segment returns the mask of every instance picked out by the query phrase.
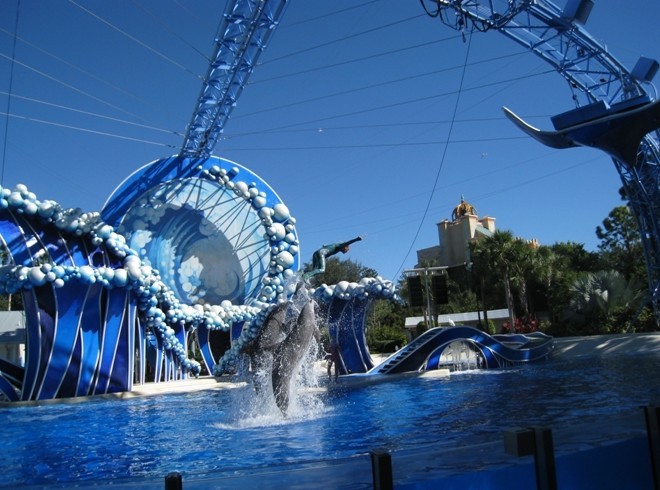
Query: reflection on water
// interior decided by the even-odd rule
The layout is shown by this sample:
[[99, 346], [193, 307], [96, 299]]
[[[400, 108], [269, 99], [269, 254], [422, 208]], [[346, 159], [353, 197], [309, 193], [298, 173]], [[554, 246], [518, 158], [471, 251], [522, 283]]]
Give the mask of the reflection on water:
[[285, 419], [271, 401], [255, 400], [251, 386], [229, 390], [118, 400], [102, 400], [74, 405], [64, 404], [0, 409], [0, 420], [6, 450], [0, 463], [5, 485], [79, 480], [106, 480], [111, 477], [151, 476], [157, 479], [175, 469], [188, 474], [329, 458], [346, 457], [384, 447], [396, 452], [431, 444], [435, 447], [476, 444], [500, 439], [503, 428], [541, 424], [555, 429], [576, 425], [579, 432], [587, 422], [602, 421], [597, 437], [611, 437], [618, 424], [605, 422], [629, 415], [641, 416], [640, 406], [660, 401], [660, 358], [627, 358], [559, 360], [503, 370], [454, 372], [449, 378], [414, 378], [341, 392], [306, 389], [297, 399], [294, 411]]

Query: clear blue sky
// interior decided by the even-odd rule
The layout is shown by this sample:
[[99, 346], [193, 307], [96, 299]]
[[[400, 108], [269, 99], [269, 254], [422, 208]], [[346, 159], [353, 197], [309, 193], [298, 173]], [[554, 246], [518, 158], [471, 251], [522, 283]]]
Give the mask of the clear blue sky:
[[[364, 235], [347, 256], [391, 279], [416, 264], [416, 250], [438, 244], [436, 223], [448, 217], [462, 195], [483, 215], [495, 217], [497, 227], [545, 244], [574, 240], [594, 251], [599, 243], [594, 230], [619, 202], [620, 179], [609, 157], [593, 149], [551, 150], [526, 137], [504, 118], [500, 107], [507, 106], [537, 127], [551, 129], [550, 116], [573, 108], [566, 83], [540, 60], [497, 32], [476, 33], [468, 46], [456, 32], [424, 14], [418, 0], [291, 0], [282, 22], [245, 89], [214, 153], [250, 168], [275, 189], [297, 219], [303, 262], [322, 244]], [[18, 0], [0, 1], [0, 128], [3, 187], [24, 183], [41, 199], [54, 199], [64, 206], [99, 212], [108, 196], [133, 171], [151, 161], [178, 153], [200, 89], [225, 1], [217, 0], [20, 0], [16, 44], [13, 37]], [[658, 27], [660, 4], [657, 0], [598, 0], [585, 27], [630, 69], [640, 55], [660, 59]]]

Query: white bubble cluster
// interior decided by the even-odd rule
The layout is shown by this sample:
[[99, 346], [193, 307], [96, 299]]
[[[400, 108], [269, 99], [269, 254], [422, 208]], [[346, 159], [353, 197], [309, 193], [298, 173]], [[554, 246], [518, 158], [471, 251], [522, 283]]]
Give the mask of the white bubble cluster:
[[269, 207], [266, 193], [258, 189], [256, 183], [247, 183], [236, 178], [240, 171], [236, 166], [228, 170], [215, 164], [208, 169], [200, 169], [202, 176], [213, 180], [219, 184], [231, 189], [235, 194], [250, 203], [251, 207], [257, 212], [264, 230], [264, 236], [271, 246], [269, 268], [266, 275], [262, 279], [262, 287], [257, 296], [257, 301], [263, 303], [275, 303], [286, 299], [286, 291], [280, 285], [295, 275], [295, 268], [300, 248], [295, 229], [296, 220], [290, 213], [288, 207], [282, 203], [277, 203]]
[[40, 201], [23, 185], [17, 185], [14, 189], [0, 188], [0, 210], [7, 209], [14, 213], [25, 215], [27, 219], [36, 220], [44, 226], [54, 226], [62, 236], [72, 235], [89, 239], [92, 244], [105, 247], [109, 254], [121, 260], [121, 267], [103, 267], [60, 265], [48, 262], [46, 252], [38, 260], [39, 264], [34, 266], [8, 265], [0, 267], [0, 292], [7, 294], [51, 284], [56, 288], [62, 288], [70, 281], [79, 281], [87, 285], [100, 284], [107, 289], [124, 288], [130, 291], [136, 299], [137, 306], [147, 325], [159, 333], [165, 348], [175, 353], [183, 369], [196, 374], [200, 371], [200, 363], [187, 358], [186, 349], [176, 337], [174, 327], [195, 328], [202, 324], [212, 330], [228, 331], [235, 322], [250, 322], [268, 305], [258, 304], [254, 306], [236, 305], [226, 302], [220, 305], [191, 306], [179, 303], [172, 291], [160, 280], [159, 272], [141, 261], [136, 252], [127, 246], [125, 238], [114, 231], [113, 227], [103, 222], [98, 213], [84, 213], [78, 209], [64, 209], [54, 201]]
[[[144, 323], [160, 335], [165, 349], [174, 352], [182, 368], [194, 374], [200, 371], [200, 364], [188, 358], [186, 350], [176, 336], [176, 328], [194, 329], [202, 325], [211, 330], [229, 331], [234, 323], [243, 323], [243, 331], [214, 368], [214, 373], [218, 375], [235, 365], [239, 356], [257, 335], [269, 311], [279, 302], [288, 299], [296, 273], [293, 269], [299, 252], [299, 245], [295, 231], [295, 220], [285, 205], [279, 203], [269, 208], [266, 194], [254, 185], [234, 180], [239, 171], [236, 167], [229, 170], [214, 166], [201, 174], [224, 185], [246, 201], [257, 211], [270, 244], [270, 262], [268, 272], [262, 280], [262, 288], [252, 305], [235, 305], [226, 300], [219, 305], [188, 305], [180, 303], [173, 293], [161, 279], [159, 271], [140, 259], [138, 253], [129, 247], [124, 236], [116, 232], [113, 227], [102, 221], [98, 213], [84, 213], [79, 209], [64, 209], [54, 201], [40, 201], [23, 184], [10, 189], [0, 187], [0, 211], [7, 209], [44, 226], [51, 226], [58, 230], [63, 238], [69, 235], [87, 239], [95, 246], [102, 247], [122, 265], [114, 267], [68, 266], [50, 263], [45, 250], [33, 266], [7, 265], [0, 267], [0, 293], [14, 293], [50, 284], [55, 288], [62, 288], [70, 281], [79, 281], [85, 284], [100, 284], [107, 289], [120, 288], [132, 292]], [[324, 285], [310, 292], [316, 301], [382, 299], [399, 300], [394, 282], [378, 277], [362, 279], [358, 282], [342, 281], [333, 286]], [[158, 219], [153, 210], [144, 209], [144, 220]]]
[[363, 278], [358, 282], [341, 281], [334, 285], [323, 285], [311, 291], [312, 296], [315, 300], [326, 302], [335, 299], [347, 300], [358, 299], [362, 300], [371, 299], [390, 299], [396, 301], [400, 301], [395, 284], [391, 280], [386, 280], [379, 276], [373, 277]]

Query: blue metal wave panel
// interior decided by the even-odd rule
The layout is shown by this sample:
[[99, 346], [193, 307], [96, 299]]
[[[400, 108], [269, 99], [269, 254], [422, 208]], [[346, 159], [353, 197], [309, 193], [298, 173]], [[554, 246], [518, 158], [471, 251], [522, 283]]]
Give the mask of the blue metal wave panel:
[[92, 393], [92, 383], [98, 362], [101, 349], [102, 321], [99, 314], [100, 298], [103, 287], [97, 283], [88, 287], [87, 296], [83, 302], [84, 306], [80, 319], [80, 324], [81, 356], [79, 360], [79, 373], [76, 391], [76, 396], [85, 396]]
[[[92, 389], [92, 394], [106, 394], [111, 385], [121, 384], [120, 380], [116, 379], [112, 382], [111, 374], [117, 357], [117, 350], [120, 346], [120, 332], [124, 329], [128, 329], [128, 321], [127, 314], [129, 310], [129, 300], [128, 293], [123, 290], [109, 290], [104, 298], [102, 296], [103, 308], [103, 316], [102, 321], [103, 329], [101, 338], [99, 368], [97, 378], [95, 384]], [[143, 359], [142, 354], [139, 359]]]
[[482, 353], [486, 368], [496, 368], [511, 364], [530, 362], [544, 359], [548, 357], [552, 350], [552, 337], [546, 336], [531, 336], [532, 342], [526, 342], [525, 347], [512, 346], [521, 342], [520, 336], [516, 335], [511, 336], [511, 342], [506, 342], [507, 336], [498, 336], [498, 340], [476, 328], [468, 326], [445, 327], [440, 327], [429, 330], [392, 356], [385, 362], [371, 370], [370, 374], [399, 374], [423, 370], [437, 369], [442, 352], [453, 342], [462, 341], [470, 342]]
[[[98, 380], [102, 380], [100, 392], [128, 390], [131, 385], [134, 323], [130, 324], [126, 313], [136, 306], [127, 289], [109, 293], [101, 284], [92, 284], [73, 278], [61, 287], [55, 287], [52, 282], [17, 291], [22, 293], [26, 320], [26, 366], [18, 397], [22, 400], [38, 400], [95, 394]], [[39, 221], [40, 217], [16, 213], [4, 208], [0, 213], [0, 233], [9, 253], [10, 264], [29, 267], [32, 272], [42, 264], [75, 267], [89, 266], [93, 268], [102, 266], [119, 267], [122, 263], [116, 258], [112, 258], [102, 246], [93, 245], [87, 238], [61, 232], [54, 226]], [[108, 298], [116, 298], [113, 304], [108, 304]], [[120, 369], [113, 365], [116, 360], [121, 364]], [[104, 343], [109, 350], [103, 350]]]
[[339, 347], [341, 361], [338, 369], [339, 374], [363, 373], [372, 368], [374, 364], [366, 344], [365, 331], [365, 322], [370, 300], [355, 298], [347, 300], [333, 298], [327, 308], [327, 322], [330, 338], [335, 340]]

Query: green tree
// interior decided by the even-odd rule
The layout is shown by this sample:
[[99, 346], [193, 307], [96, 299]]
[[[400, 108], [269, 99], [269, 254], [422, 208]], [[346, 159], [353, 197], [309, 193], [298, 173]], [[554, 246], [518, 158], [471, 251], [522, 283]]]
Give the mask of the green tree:
[[491, 236], [470, 243], [471, 253], [475, 273], [482, 278], [487, 277], [491, 271], [495, 273], [498, 278], [497, 283], [504, 288], [504, 293], [511, 324], [515, 324], [515, 315], [511, 282], [512, 273], [511, 266], [515, 258], [513, 251], [514, 238], [510, 231], [498, 231]]
[[548, 246], [542, 246], [537, 249], [537, 259], [531, 286], [535, 309], [547, 312], [551, 327], [551, 334], [560, 335], [566, 333], [564, 326], [564, 313], [568, 309], [571, 297], [570, 288], [579, 275], [586, 272], [595, 272], [598, 268], [598, 254], [584, 250], [584, 244], [572, 242], [561, 242]]
[[645, 296], [644, 290], [636, 279], [627, 280], [622, 274], [616, 271], [599, 271], [594, 273], [583, 274], [576, 279], [571, 287], [571, 299], [566, 318], [574, 329], [573, 333], [588, 334], [599, 334], [623, 332], [627, 331], [633, 318], [634, 312], [638, 310]]
[[598, 247], [604, 270], [615, 270], [623, 274], [626, 279], [635, 278], [645, 283], [647, 279], [643, 248], [636, 220], [627, 204], [614, 208], [603, 221], [602, 226], [596, 226], [596, 235], [601, 241]]
[[[365, 277], [375, 277], [379, 274], [373, 269], [362, 265], [350, 259], [343, 260], [335, 257], [331, 257], [326, 260], [326, 265], [325, 272], [311, 277], [310, 284], [314, 287], [318, 287], [324, 284], [335, 284], [342, 281], [356, 282]], [[307, 263], [303, 265], [303, 270], [311, 269], [311, 263]]]

